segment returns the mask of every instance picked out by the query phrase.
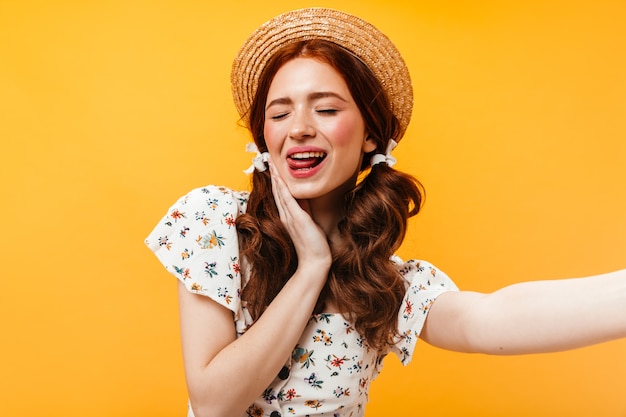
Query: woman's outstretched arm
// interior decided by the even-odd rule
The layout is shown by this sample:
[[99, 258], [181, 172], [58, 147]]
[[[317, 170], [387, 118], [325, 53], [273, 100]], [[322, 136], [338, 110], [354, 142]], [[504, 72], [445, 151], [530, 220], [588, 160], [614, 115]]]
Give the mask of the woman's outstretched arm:
[[273, 182], [274, 196], [283, 223], [287, 228], [294, 243], [298, 257], [298, 267], [295, 273], [260, 317], [241, 337], [237, 339], [231, 311], [209, 298], [188, 292], [183, 286], [179, 284], [179, 297], [182, 343], [185, 372], [191, 405], [196, 417], [219, 416], [241, 416], [250, 404], [259, 397], [274, 379], [286, 362], [309, 320], [321, 291], [326, 281], [331, 262], [331, 255], [326, 236], [310, 217], [291, 196], [286, 186], [278, 177]]
[[514, 284], [490, 294], [463, 292], [442, 294], [434, 303], [431, 308], [421, 337], [430, 344], [450, 350], [504, 355], [561, 351], [626, 337], [626, 269], [593, 277], [547, 281], [536, 281]]

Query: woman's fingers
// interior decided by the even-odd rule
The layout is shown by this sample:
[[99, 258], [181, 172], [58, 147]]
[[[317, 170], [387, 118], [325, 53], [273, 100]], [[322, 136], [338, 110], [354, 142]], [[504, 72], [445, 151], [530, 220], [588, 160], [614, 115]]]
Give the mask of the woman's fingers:
[[300, 261], [304, 261], [309, 256], [315, 257], [320, 256], [327, 257], [330, 253], [330, 249], [327, 242], [327, 237], [320, 227], [314, 222], [309, 213], [309, 205], [308, 201], [298, 202], [291, 194], [285, 182], [284, 182], [275, 168], [270, 161], [270, 171], [272, 178], [273, 193], [281, 221], [286, 228], [293, 242]]
[[295, 209], [296, 213], [300, 207], [296, 200], [292, 196], [287, 186], [276, 169], [270, 164], [271, 175], [273, 188], [272, 190], [280, 213], [285, 215], [289, 214], [293, 215]]
[[272, 190], [274, 198], [279, 214], [280, 219], [284, 224], [285, 220], [285, 213], [283, 205], [283, 200], [280, 189], [285, 185], [280, 178], [279, 178], [273, 165], [270, 161], [269, 163], [271, 176]]
[[[272, 178], [273, 193], [281, 220], [292, 235], [292, 228], [297, 227], [298, 220], [313, 223], [309, 216], [304, 213], [297, 201], [292, 196], [287, 186], [271, 163], [270, 162], [270, 167]], [[307, 215], [303, 218], [301, 215]]]

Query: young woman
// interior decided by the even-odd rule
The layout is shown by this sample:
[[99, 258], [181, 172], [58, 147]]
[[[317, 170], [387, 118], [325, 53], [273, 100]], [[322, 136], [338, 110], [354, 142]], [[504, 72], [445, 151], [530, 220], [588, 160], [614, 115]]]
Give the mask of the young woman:
[[244, 44], [233, 65], [232, 80], [236, 106], [252, 133], [255, 152], [251, 193], [213, 186], [196, 189], [178, 201], [148, 237], [147, 244], [178, 279], [184, 362], [190, 400], [189, 416], [255, 416], [308, 415], [363, 416], [370, 381], [378, 374], [383, 356], [394, 351], [405, 364], [409, 362], [418, 337], [436, 346], [457, 351], [510, 354], [564, 350], [626, 336], [626, 271], [581, 279], [521, 283], [487, 295], [457, 290], [450, 278], [425, 261], [402, 261], [394, 255], [404, 237], [408, 218], [419, 212], [422, 188], [414, 178], [391, 168], [395, 161], [390, 153], [408, 126], [412, 104], [412, 93], [407, 68], [393, 44], [371, 25], [349, 14], [317, 8], [293, 11], [277, 17], [260, 27]]

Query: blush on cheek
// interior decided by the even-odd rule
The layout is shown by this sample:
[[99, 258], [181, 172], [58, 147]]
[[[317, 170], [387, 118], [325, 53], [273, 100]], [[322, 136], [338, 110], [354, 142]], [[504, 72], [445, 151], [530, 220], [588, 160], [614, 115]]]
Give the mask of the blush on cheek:
[[268, 150], [271, 152], [272, 148], [276, 141], [275, 139], [278, 135], [279, 133], [279, 129], [268, 124], [265, 124], [263, 133]]
[[[337, 146], [344, 146], [350, 144], [350, 142], [354, 141], [355, 135], [360, 137], [365, 135], [364, 128], [360, 122], [360, 120], [356, 120], [351, 118], [344, 118], [341, 122], [334, 125], [332, 129], [332, 134], [333, 140]], [[359, 133], [362, 131], [364, 133]]]

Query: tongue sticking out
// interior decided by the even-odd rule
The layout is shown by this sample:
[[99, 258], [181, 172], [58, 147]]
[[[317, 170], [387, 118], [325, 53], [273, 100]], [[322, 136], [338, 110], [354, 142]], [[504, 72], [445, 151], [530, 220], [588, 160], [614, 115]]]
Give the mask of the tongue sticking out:
[[288, 165], [291, 169], [298, 170], [302, 170], [311, 169], [320, 164], [323, 159], [324, 159], [325, 155], [321, 156], [297, 157], [292, 156], [287, 158]]

